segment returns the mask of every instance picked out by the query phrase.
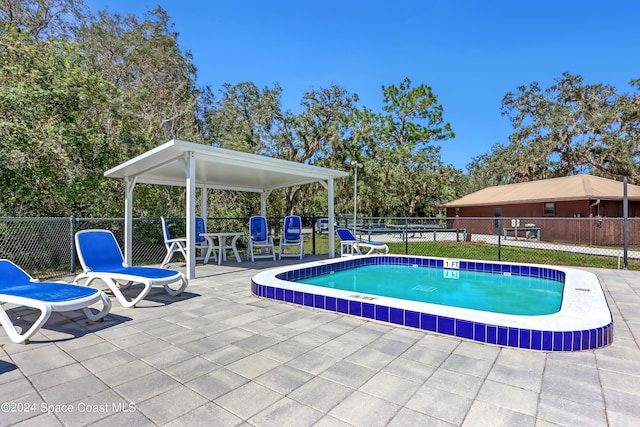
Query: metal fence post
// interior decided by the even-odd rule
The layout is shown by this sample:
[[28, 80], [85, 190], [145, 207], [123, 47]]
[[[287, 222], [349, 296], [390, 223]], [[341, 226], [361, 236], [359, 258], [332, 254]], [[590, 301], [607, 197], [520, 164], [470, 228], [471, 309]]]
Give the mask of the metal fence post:
[[498, 261], [501, 261], [501, 246], [502, 228], [502, 218], [498, 216]]
[[75, 272], [75, 261], [76, 257], [74, 240], [75, 230], [75, 217], [72, 215], [70, 218], [70, 247], [71, 261], [70, 259], [71, 273], [74, 274]]
[[315, 255], [316, 253], [316, 232], [315, 230], [316, 218], [315, 214], [312, 214], [311, 218], [312, 242], [312, 254]]
[[625, 175], [623, 183], [623, 243], [624, 265], [624, 269], [627, 270], [628, 268], [628, 195], [627, 182], [627, 178]]
[[405, 217], [405, 228], [404, 232], [405, 244], [405, 254], [408, 255], [409, 253], [409, 245], [408, 240], [409, 242], [408, 225], [408, 219], [409, 218]]

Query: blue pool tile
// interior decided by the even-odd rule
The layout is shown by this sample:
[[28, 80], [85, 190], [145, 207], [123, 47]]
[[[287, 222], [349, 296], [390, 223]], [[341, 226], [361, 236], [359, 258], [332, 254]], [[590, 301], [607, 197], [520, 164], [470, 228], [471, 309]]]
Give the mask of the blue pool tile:
[[508, 345], [508, 346], [515, 347], [519, 347], [519, 328], [510, 327], [507, 329], [508, 339], [507, 337]]
[[603, 345], [603, 328], [597, 328], [597, 346], [600, 347]]
[[293, 302], [294, 294], [293, 290], [286, 289], [285, 292], [285, 301], [288, 302]]
[[497, 344], [497, 327], [492, 325], [488, 325], [487, 327], [487, 331], [486, 340], [485, 342], [493, 344]]
[[335, 297], [327, 296], [326, 299], [326, 309], [332, 311], [336, 311], [337, 309], [337, 300]]
[[591, 349], [596, 348], [597, 344], [597, 335], [596, 330], [592, 329], [590, 332], [589, 348]]
[[486, 342], [486, 333], [487, 325], [483, 323], [475, 322], [473, 328], [474, 326], [474, 340], [482, 342]]
[[573, 344], [571, 348], [571, 350], [576, 351], [581, 350], [582, 340], [582, 332], [580, 331], [577, 331], [573, 332]]
[[362, 316], [362, 303], [359, 301], [349, 301], [349, 314], [360, 317]]
[[268, 286], [267, 285], [266, 294], [267, 297], [272, 299], [275, 298], [275, 291], [274, 287]]
[[420, 313], [418, 312], [413, 311], [409, 310], [405, 310], [405, 325], [410, 327], [419, 328], [420, 328]]
[[349, 301], [338, 297], [337, 302], [337, 310], [338, 312], [348, 314], [349, 312]]
[[531, 348], [531, 333], [532, 331], [528, 329], [519, 329], [519, 343], [518, 345], [520, 348], [529, 349]]
[[473, 322], [465, 320], [455, 319], [455, 336], [469, 339], [473, 339], [474, 335], [473, 334]]
[[275, 296], [276, 300], [280, 300], [280, 301], [284, 300], [284, 289], [280, 288], [276, 288], [276, 291]]
[[404, 325], [404, 310], [399, 308], [391, 307], [390, 310], [390, 322], [395, 324]]
[[563, 332], [563, 337], [562, 339], [563, 343], [562, 350], [564, 351], [568, 351], [572, 349], [573, 345], [573, 332]]
[[366, 318], [373, 319], [375, 319], [375, 308], [374, 304], [368, 303], [363, 303], [362, 306], [362, 316]]
[[552, 351], [553, 349], [553, 332], [549, 331], [543, 331], [542, 334], [543, 341], [542, 342], [542, 350], [547, 351]]
[[497, 339], [497, 344], [506, 346], [507, 344], [508, 346], [508, 328], [506, 327], [498, 326]]
[[306, 306], [314, 307], [314, 294], [308, 293], [304, 293], [303, 298], [303, 304]]
[[421, 313], [421, 326], [420, 324], [421, 329], [435, 332], [437, 329], [437, 319], [435, 315], [426, 313]]
[[562, 351], [563, 349], [563, 334], [564, 333], [555, 331], [554, 333], [553, 331], [553, 351]]
[[438, 320], [437, 328], [437, 332], [442, 333], [449, 335], [455, 335], [455, 319], [449, 317], [441, 316], [437, 316]]
[[542, 332], [538, 330], [532, 330], [531, 333], [531, 349], [540, 350], [542, 349]]
[[314, 298], [314, 307], [317, 308], [324, 309], [325, 307], [325, 297], [322, 295], [315, 295]]
[[300, 291], [294, 291], [294, 303], [301, 305], [303, 305], [304, 297], [304, 293]]
[[385, 321], [389, 321], [389, 307], [386, 306], [376, 305], [375, 312], [375, 318], [376, 320]]
[[581, 336], [581, 350], [585, 350], [590, 348], [590, 330], [583, 330]]

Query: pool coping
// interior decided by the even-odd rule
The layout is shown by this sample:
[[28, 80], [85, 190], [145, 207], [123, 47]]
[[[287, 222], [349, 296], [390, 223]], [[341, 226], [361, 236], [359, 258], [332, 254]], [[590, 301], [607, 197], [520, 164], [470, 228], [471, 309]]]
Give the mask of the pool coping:
[[[457, 259], [386, 254], [382, 255], [356, 256], [329, 259], [284, 267], [278, 267], [259, 273], [252, 278], [252, 292], [256, 296], [408, 327], [445, 334], [490, 344], [544, 351], [573, 351], [599, 348], [610, 344], [613, 339], [613, 320], [600, 283], [596, 275], [587, 271], [569, 267], [501, 262], [493, 262]], [[461, 270], [544, 278], [564, 281], [563, 299], [560, 311], [553, 314], [537, 316], [517, 316], [399, 299], [326, 288], [290, 281], [318, 274], [364, 265], [385, 263], [443, 268], [443, 273]]]

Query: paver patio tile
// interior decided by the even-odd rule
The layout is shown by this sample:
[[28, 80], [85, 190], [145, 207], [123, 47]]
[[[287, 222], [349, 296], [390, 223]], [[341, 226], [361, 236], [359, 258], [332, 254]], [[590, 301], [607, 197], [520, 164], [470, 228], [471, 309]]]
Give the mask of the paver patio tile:
[[423, 386], [407, 403], [405, 407], [444, 421], [456, 425], [460, 425], [466, 416], [474, 400], [461, 395], [430, 387]]
[[323, 413], [289, 398], [284, 397], [248, 420], [249, 423], [261, 427], [287, 427], [310, 426], [314, 424], [325, 415]]
[[516, 412], [503, 407], [480, 401], [475, 401], [472, 405], [462, 425], [464, 427], [486, 427], [487, 425], [500, 426], [536, 427], [536, 420], [534, 416], [524, 414], [520, 412]]
[[329, 411], [355, 391], [352, 388], [321, 377], [315, 377], [292, 392], [287, 396], [325, 413]]
[[538, 403], [538, 393], [528, 390], [496, 382], [487, 379], [483, 384], [476, 398], [477, 401], [481, 401], [527, 415], [535, 416]]
[[357, 389], [373, 377], [378, 372], [376, 370], [350, 362], [343, 360], [342, 361], [338, 361], [321, 373], [320, 376], [345, 385], [352, 388]]
[[400, 406], [390, 402], [360, 391], [355, 391], [330, 411], [329, 414], [337, 418], [357, 426], [386, 426], [389, 421], [399, 412]]
[[404, 427], [409, 426], [432, 427], [451, 427], [455, 425], [438, 419], [437, 419], [425, 414], [403, 407], [388, 424], [388, 427]]
[[415, 393], [420, 387], [422, 383], [409, 381], [407, 379], [383, 372], [379, 372], [367, 382], [358, 390], [386, 400], [398, 405], [404, 405]]
[[193, 410], [166, 424], [165, 427], [190, 427], [201, 424], [208, 421], [215, 422], [215, 427], [232, 427], [237, 426], [243, 423], [243, 420], [239, 418], [235, 415], [224, 409], [215, 403], [210, 402]]
[[207, 403], [207, 399], [188, 388], [183, 386], [179, 386], [151, 398], [136, 405], [136, 408], [144, 412], [151, 420], [159, 425], [163, 425], [189, 412], [194, 409]]
[[208, 399], [213, 400], [232, 391], [237, 388], [245, 384], [249, 381], [248, 379], [228, 370], [224, 368], [220, 368], [198, 377], [186, 383], [186, 386]]
[[604, 408], [598, 408], [563, 399], [556, 396], [542, 394], [540, 398], [539, 406], [537, 414], [537, 418], [553, 423], [563, 425], [577, 425], [587, 427], [599, 427], [607, 425], [606, 415]]
[[254, 382], [249, 382], [216, 399], [215, 403], [232, 413], [243, 419], [248, 419], [282, 399], [283, 395], [259, 384]]
[[311, 374], [286, 365], [281, 365], [254, 379], [254, 381], [284, 395], [287, 395], [302, 385], [314, 378]]

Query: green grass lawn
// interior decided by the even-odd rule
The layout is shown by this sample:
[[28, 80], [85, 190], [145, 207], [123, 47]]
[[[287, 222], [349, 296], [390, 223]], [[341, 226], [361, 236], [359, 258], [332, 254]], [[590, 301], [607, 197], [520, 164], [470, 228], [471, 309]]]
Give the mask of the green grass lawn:
[[[576, 266], [618, 269], [618, 258], [612, 257], [580, 254], [569, 252], [524, 248], [508, 246], [501, 246], [499, 259], [498, 254], [498, 247], [494, 245], [474, 242], [413, 242], [408, 245], [408, 255], [417, 255], [467, 259], [544, 264], [555, 265]], [[316, 254], [328, 253], [328, 236], [325, 234], [316, 236]], [[387, 244], [391, 253], [398, 254], [407, 254], [405, 242], [392, 242]], [[628, 270], [640, 270], [640, 260], [628, 260]], [[305, 253], [311, 254], [313, 249], [310, 236], [305, 242]], [[339, 251], [339, 240], [336, 239], [336, 247]]]

